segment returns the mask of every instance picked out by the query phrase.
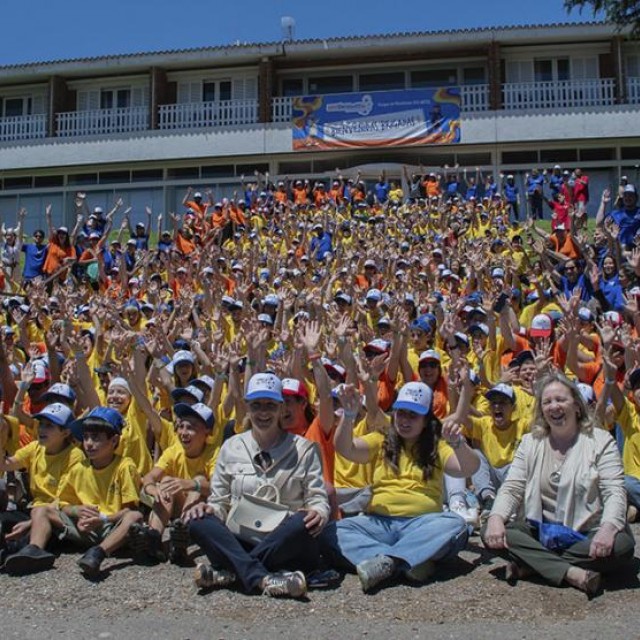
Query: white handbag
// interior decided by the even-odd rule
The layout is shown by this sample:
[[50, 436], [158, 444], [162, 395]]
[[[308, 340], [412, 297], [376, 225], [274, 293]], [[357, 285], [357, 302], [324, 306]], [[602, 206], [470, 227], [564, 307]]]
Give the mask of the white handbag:
[[[256, 544], [272, 532], [290, 516], [292, 512], [284, 505], [280, 504], [280, 492], [274, 484], [266, 484], [259, 487], [255, 495], [243, 494], [230, 510], [226, 522], [228, 529], [244, 542]], [[270, 498], [260, 495], [269, 492], [273, 493]]]

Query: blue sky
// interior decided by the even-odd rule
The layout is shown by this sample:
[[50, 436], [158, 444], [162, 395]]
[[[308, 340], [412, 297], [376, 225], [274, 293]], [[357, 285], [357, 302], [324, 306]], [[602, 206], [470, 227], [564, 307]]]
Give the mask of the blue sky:
[[[582, 15], [575, 11], [568, 16], [563, 7], [563, 0], [538, 0], [534, 3], [511, 0], [458, 0], [454, 2], [421, 0], [401, 0], [395, 3], [377, 0], [236, 0], [19, 0], [15, 2], [3, 2], [0, 26], [0, 65], [34, 61], [186, 48], [243, 42], [261, 42], [281, 39], [280, 16], [291, 15], [296, 21], [296, 37], [300, 39], [437, 29], [591, 20], [593, 16], [589, 10]], [[435, 5], [440, 11], [428, 11]]]

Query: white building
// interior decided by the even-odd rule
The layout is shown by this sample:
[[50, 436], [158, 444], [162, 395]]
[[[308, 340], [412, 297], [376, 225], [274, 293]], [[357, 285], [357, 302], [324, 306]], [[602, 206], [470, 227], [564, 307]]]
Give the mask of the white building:
[[[592, 177], [592, 204], [605, 184], [615, 183], [622, 174], [637, 182], [640, 159], [640, 45], [604, 22], [476, 29], [237, 45], [0, 66], [0, 215], [11, 222], [19, 205], [29, 209], [29, 229], [42, 222], [44, 204], [52, 201], [57, 220], [69, 218], [75, 191], [86, 191], [90, 202], [108, 207], [117, 193], [133, 206], [138, 220], [148, 203], [157, 211], [178, 210], [186, 186], [213, 188], [218, 196], [229, 195], [238, 188], [241, 175], [268, 170], [272, 176], [324, 176], [361, 165], [403, 163], [428, 167], [458, 164], [496, 173], [503, 171], [522, 173], [534, 166], [549, 167], [557, 163], [570, 168], [579, 166]], [[296, 153], [292, 152], [291, 100], [294, 96], [458, 85], [462, 94], [461, 144], [451, 145]]]

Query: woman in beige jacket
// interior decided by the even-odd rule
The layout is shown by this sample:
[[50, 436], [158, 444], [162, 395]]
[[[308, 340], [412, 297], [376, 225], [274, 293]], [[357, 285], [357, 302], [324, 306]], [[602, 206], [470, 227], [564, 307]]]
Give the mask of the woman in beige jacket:
[[517, 451], [509, 473], [499, 492], [483, 533], [484, 542], [488, 548], [506, 551], [511, 561], [507, 569], [507, 578], [514, 579], [535, 573], [557, 586], [565, 582], [591, 595], [600, 589], [601, 573], [615, 571], [633, 557], [634, 540], [626, 528], [626, 500], [621, 459], [614, 440], [607, 432], [597, 429], [576, 386], [559, 373], [553, 373], [541, 380], [537, 391], [534, 423], [530, 434], [525, 435]]

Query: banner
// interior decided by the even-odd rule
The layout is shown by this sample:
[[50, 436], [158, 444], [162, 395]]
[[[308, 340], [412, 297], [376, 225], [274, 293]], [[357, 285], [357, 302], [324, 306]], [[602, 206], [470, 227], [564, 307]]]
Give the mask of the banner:
[[321, 96], [307, 96], [292, 98], [293, 149], [299, 151], [310, 151], [349, 148], [366, 148], [414, 145], [449, 144], [460, 143], [460, 92], [458, 87], [337, 94]]

